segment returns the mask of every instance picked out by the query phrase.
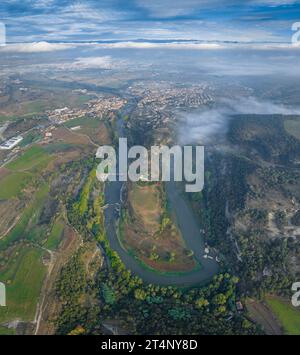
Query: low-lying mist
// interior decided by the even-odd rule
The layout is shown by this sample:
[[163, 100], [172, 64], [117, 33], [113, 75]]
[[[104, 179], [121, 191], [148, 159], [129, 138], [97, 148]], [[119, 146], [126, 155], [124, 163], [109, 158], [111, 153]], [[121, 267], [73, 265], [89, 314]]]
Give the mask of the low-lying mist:
[[228, 125], [233, 115], [242, 114], [265, 114], [300, 115], [300, 108], [294, 108], [271, 102], [265, 101], [261, 101], [254, 97], [242, 97], [238, 99], [222, 99], [218, 106], [213, 108], [190, 113], [182, 112], [178, 113], [178, 139], [180, 144], [200, 144], [209, 145], [220, 144], [224, 139], [228, 129]]

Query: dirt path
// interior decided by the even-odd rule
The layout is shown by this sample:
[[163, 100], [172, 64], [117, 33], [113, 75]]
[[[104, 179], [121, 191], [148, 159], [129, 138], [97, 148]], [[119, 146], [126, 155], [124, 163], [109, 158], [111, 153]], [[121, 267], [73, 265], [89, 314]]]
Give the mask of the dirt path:
[[39, 302], [37, 306], [34, 322], [32, 322], [36, 324], [35, 333], [33, 334], [37, 335], [39, 330], [43, 312], [45, 300], [46, 299], [47, 287], [49, 286], [49, 282], [54, 266], [56, 258], [56, 254], [52, 251], [48, 249], [42, 247], [40, 248], [44, 250], [50, 254], [50, 262], [48, 266], [48, 270], [46, 278], [44, 282], [41, 294], [42, 294], [42, 298]]
[[73, 254], [79, 247], [81, 245], [82, 241], [78, 234], [66, 223], [65, 232], [65, 239], [60, 249], [56, 252], [45, 249], [50, 253], [51, 258], [48, 267], [48, 272], [44, 282], [40, 298], [40, 301], [38, 305], [34, 322], [35, 326], [34, 335], [42, 335], [53, 334], [55, 330], [54, 325], [50, 322], [58, 312], [59, 306], [56, 301], [55, 294], [55, 282], [61, 269]]
[[271, 335], [282, 335], [283, 331], [281, 326], [278, 321], [269, 308], [264, 302], [260, 301], [252, 300], [252, 299], [247, 301], [246, 305], [251, 319], [262, 326], [266, 334]]

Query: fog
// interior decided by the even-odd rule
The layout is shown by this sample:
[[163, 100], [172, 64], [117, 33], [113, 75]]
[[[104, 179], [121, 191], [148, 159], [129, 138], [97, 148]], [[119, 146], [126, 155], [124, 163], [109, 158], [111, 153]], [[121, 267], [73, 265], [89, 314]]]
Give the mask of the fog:
[[207, 145], [218, 144], [222, 143], [226, 135], [228, 129], [228, 125], [233, 116], [239, 114], [271, 114], [294, 115], [300, 115], [300, 107], [298, 108], [289, 107], [269, 101], [263, 101], [253, 97], [243, 97], [236, 99], [222, 99], [218, 108], [208, 109], [190, 113], [182, 112], [178, 113], [178, 139], [180, 144], [195, 144], [195, 143]]

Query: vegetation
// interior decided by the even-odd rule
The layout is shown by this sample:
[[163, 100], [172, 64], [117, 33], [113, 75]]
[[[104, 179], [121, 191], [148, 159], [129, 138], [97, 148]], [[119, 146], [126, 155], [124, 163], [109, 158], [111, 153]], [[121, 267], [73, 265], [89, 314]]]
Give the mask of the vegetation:
[[25, 173], [19, 172], [17, 173], [10, 173], [4, 177], [0, 180], [0, 199], [10, 199], [19, 196], [27, 184], [32, 179], [32, 175], [29, 173], [23, 172]]
[[[97, 195], [91, 192], [93, 184], [87, 180], [77, 197], [69, 200], [68, 217], [71, 223], [78, 229], [86, 241], [96, 239], [106, 256], [106, 262], [95, 274], [94, 278], [90, 279], [86, 278], [80, 250], [63, 269], [57, 284], [57, 296], [63, 304], [63, 309], [57, 321], [57, 334], [77, 334], [79, 329], [81, 334], [102, 334], [105, 321], [113, 319], [119, 324], [119, 328], [127, 333], [135, 334], [252, 334], [257, 332], [256, 327], [245, 319], [243, 315], [236, 311], [235, 302], [239, 297], [237, 287], [238, 279], [228, 273], [217, 275], [207, 287], [187, 289], [146, 284], [139, 278], [132, 275], [125, 267], [118, 255], [111, 249], [105, 236], [103, 222], [103, 211], [93, 199]], [[102, 189], [97, 183], [93, 188]], [[102, 198], [96, 202], [105, 203]]]
[[51, 250], [55, 250], [58, 248], [62, 238], [64, 227], [65, 226], [64, 221], [60, 218], [58, 218], [54, 223], [51, 230], [50, 234], [45, 245], [45, 247]]
[[10, 256], [6, 265], [0, 268], [0, 280], [6, 284], [7, 292], [7, 307], [0, 307], [0, 323], [13, 319], [20, 319], [24, 321], [32, 321], [35, 315], [36, 305], [39, 297], [42, 284], [46, 272], [46, 268], [42, 262], [42, 257], [45, 251], [33, 247], [27, 244], [14, 248], [13, 252]]
[[40, 187], [35, 196], [32, 202], [25, 209], [22, 214], [20, 219], [16, 225], [9, 233], [5, 238], [0, 240], [0, 250], [6, 249], [7, 247], [12, 245], [16, 242], [23, 240], [30, 240], [28, 241], [41, 240], [42, 235], [41, 230], [42, 226], [38, 226], [38, 229], [34, 228], [38, 222], [39, 216], [42, 210], [43, 204], [49, 192], [49, 188], [48, 184], [45, 184]]
[[282, 325], [284, 330], [284, 333], [290, 335], [300, 335], [300, 311], [289, 303], [288, 302], [276, 297], [267, 297], [267, 302], [270, 307]]
[[39, 167], [39, 166], [43, 166], [49, 161], [49, 157], [47, 153], [42, 148], [37, 146], [33, 146], [25, 151], [25, 153], [15, 160], [8, 164], [7, 164], [6, 168], [7, 168], [14, 171], [21, 171], [28, 170]]

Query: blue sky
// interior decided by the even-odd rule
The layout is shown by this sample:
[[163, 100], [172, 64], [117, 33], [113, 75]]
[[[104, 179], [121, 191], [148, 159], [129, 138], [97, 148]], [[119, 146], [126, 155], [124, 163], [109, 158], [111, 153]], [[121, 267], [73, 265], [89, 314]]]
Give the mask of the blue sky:
[[131, 41], [141, 39], [150, 41], [159, 40], [186, 40], [256, 42], [290, 42], [292, 34], [291, 27], [293, 23], [300, 20], [300, 0], [245, 0], [241, 1], [225, 0], [93, 0], [80, 1], [60, 0], [1, 0], [0, 9], [0, 20], [6, 24], [7, 30], [7, 41], [12, 42], [57, 41]]

